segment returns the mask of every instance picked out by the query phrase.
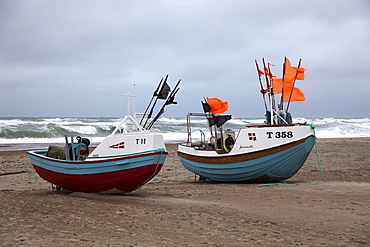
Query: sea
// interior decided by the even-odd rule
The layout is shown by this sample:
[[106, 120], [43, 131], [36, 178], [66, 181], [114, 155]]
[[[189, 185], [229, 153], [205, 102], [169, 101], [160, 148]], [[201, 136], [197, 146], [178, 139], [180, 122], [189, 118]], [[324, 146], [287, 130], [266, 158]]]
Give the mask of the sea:
[[[65, 135], [72, 136], [79, 136], [89, 138], [92, 145], [96, 145], [102, 141], [105, 137], [111, 133], [123, 118], [95, 117], [2, 117], [0, 120], [0, 151], [37, 149], [40, 148], [44, 149], [51, 144], [59, 144], [63, 145], [65, 141]], [[370, 117], [364, 118], [293, 118], [294, 122], [314, 124], [317, 138], [343, 138], [370, 137]], [[186, 141], [187, 135], [186, 118], [174, 117], [162, 117], [154, 125], [152, 131], [158, 133], [162, 134], [166, 143], [177, 143]], [[234, 117], [224, 125], [224, 129], [228, 128], [237, 131], [241, 126], [261, 124], [266, 120], [262, 118], [250, 118]], [[207, 124], [205, 119], [201, 118], [192, 119], [192, 132], [207, 132]]]

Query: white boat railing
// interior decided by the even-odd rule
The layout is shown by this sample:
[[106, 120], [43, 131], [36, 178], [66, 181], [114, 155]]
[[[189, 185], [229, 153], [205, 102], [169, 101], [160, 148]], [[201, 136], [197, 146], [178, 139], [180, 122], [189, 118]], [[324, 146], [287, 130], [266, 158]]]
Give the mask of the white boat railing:
[[[150, 131], [145, 129], [145, 128], [138, 123], [136, 119], [135, 107], [135, 105], [133, 110], [135, 117], [132, 117], [130, 114], [130, 98], [133, 97], [137, 97], [134, 95], [130, 95], [129, 93], [125, 95], [120, 95], [127, 97], [128, 101], [127, 102], [127, 113], [126, 115], [121, 121], [116, 128], [112, 131], [111, 136], [116, 134], [119, 133], [125, 134], [135, 132], [142, 132], [149, 133]], [[129, 122], [133, 123], [132, 124], [132, 129], [130, 132], [127, 127], [127, 124]]]

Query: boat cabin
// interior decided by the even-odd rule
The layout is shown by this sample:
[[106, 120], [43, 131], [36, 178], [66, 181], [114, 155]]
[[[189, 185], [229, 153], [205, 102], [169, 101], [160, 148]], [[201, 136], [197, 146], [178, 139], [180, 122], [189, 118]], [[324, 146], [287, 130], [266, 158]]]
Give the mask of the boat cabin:
[[[222, 125], [231, 119], [231, 115], [216, 115], [208, 113], [187, 113], [187, 131], [188, 137], [185, 146], [191, 146], [199, 150], [214, 150], [218, 153], [226, 153], [230, 152], [233, 147], [235, 143], [235, 132], [230, 129], [223, 130]], [[200, 130], [201, 137], [199, 141], [193, 141], [192, 134], [191, 117], [205, 117], [207, 120], [210, 133], [211, 137], [207, 141], [204, 131]]]

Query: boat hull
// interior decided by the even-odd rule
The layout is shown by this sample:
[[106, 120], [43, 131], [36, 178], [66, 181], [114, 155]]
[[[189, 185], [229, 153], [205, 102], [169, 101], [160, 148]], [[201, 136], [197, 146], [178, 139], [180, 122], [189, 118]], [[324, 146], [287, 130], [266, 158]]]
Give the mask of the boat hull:
[[121, 156], [101, 158], [94, 159], [94, 158], [83, 161], [69, 161], [50, 158], [45, 156], [46, 150], [29, 151], [28, 155], [33, 166], [36, 171], [44, 180], [61, 187], [65, 190], [84, 192], [105, 192], [115, 190], [126, 192], [130, 192], [141, 187], [159, 173], [162, 167], [168, 153], [163, 149], [158, 149], [150, 151]]
[[[303, 165], [308, 157], [315, 143], [316, 139], [311, 131], [307, 127], [301, 137], [291, 141], [256, 150], [252, 150], [243, 152], [231, 152], [228, 154], [215, 154], [215, 152], [202, 150], [197, 150], [189, 146], [180, 145], [178, 152], [181, 162], [185, 168], [204, 179], [222, 182], [278, 182], [289, 178], [295, 175]], [[262, 134], [256, 136], [269, 136], [261, 132], [268, 130], [258, 129]], [[244, 146], [240, 145], [238, 149], [239, 151]], [[251, 149], [253, 145], [250, 145]]]

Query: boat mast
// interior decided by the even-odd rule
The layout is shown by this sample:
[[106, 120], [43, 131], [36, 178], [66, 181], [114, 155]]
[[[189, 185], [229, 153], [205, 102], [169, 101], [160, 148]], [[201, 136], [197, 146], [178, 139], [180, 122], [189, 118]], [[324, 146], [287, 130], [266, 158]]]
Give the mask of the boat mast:
[[[126, 115], [130, 116], [130, 97], [136, 97], [136, 95], [131, 95], [128, 93], [126, 94], [119, 95], [122, 96], [127, 97], [127, 113]], [[135, 115], [135, 109], [133, 109], [134, 113]]]
[[[136, 97], [135, 95], [131, 95], [128, 93], [124, 95], [119, 95], [122, 96], [127, 97], [127, 112], [126, 116], [122, 119], [118, 126], [115, 128], [111, 134], [112, 135], [116, 134], [121, 128], [122, 125], [128, 120], [130, 120], [133, 124], [133, 131], [136, 132], [149, 132], [146, 130], [136, 121], [136, 119], [131, 116], [130, 113], [131, 108], [130, 103], [130, 97]], [[135, 112], [135, 109], [132, 110]]]

